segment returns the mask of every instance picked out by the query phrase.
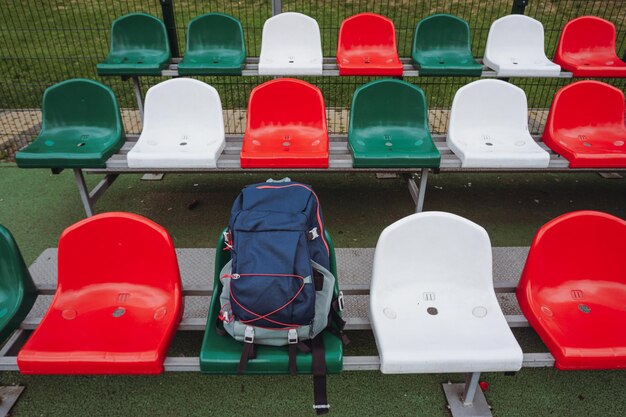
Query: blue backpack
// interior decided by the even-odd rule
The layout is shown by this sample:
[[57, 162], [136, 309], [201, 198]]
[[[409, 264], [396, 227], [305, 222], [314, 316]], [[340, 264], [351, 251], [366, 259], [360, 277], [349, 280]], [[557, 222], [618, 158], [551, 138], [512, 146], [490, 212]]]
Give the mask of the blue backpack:
[[[338, 312], [344, 307], [342, 297], [334, 297], [336, 279], [330, 271], [330, 248], [326, 240], [321, 209], [317, 196], [309, 185], [293, 182], [266, 182], [245, 187], [234, 202], [225, 241], [231, 253], [231, 261], [225, 265], [219, 275], [224, 288], [220, 296], [221, 309], [219, 319], [225, 332], [244, 344], [238, 372], [245, 372], [247, 361], [255, 356], [255, 344], [289, 347], [289, 369], [291, 374], [297, 374], [296, 359], [297, 350], [313, 353], [313, 371], [317, 385], [323, 383], [319, 377], [326, 375], [321, 332], [327, 328], [347, 342], [342, 332], [345, 323]], [[315, 409], [320, 414], [328, 411], [324, 382], [324, 389], [315, 388]]]

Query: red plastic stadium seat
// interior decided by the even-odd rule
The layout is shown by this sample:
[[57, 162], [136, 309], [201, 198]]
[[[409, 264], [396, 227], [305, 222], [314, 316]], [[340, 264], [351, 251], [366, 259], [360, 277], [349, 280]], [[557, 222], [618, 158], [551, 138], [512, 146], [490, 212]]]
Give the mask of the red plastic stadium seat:
[[556, 359], [556, 367], [560, 369], [615, 369], [626, 368], [626, 307], [626, 221], [604, 213], [589, 211], [579, 211], [563, 215], [549, 222], [539, 230], [532, 244], [517, 292], [517, 298], [524, 314]]
[[163, 372], [163, 361], [182, 315], [182, 291], [176, 254], [171, 238], [165, 229], [148, 219], [130, 213], [104, 213], [81, 221], [66, 229], [60, 238], [58, 252], [58, 287], [51, 305], [43, 320], [19, 353], [17, 365], [23, 374], [157, 374]]
[[561, 88], [557, 93], [553, 101], [543, 135], [543, 141], [556, 152], [562, 155], [570, 161], [570, 167], [577, 168], [591, 168], [626, 167], [626, 127], [624, 123], [625, 111], [624, 95], [621, 90], [607, 84], [596, 81], [580, 81]]
[[343, 21], [340, 28], [336, 59], [340, 75], [372, 75], [403, 76], [403, 67], [397, 52], [395, 28], [393, 22], [388, 18], [372, 13], [362, 13], [349, 17]]
[[575, 77], [626, 77], [626, 63], [619, 59], [616, 53], [616, 29], [612, 22], [593, 16], [583, 16], [570, 21], [565, 25], [561, 34], [554, 58], [554, 62], [560, 65], [564, 70], [571, 71]]
[[328, 168], [329, 144], [324, 100], [320, 90], [307, 82], [288, 78], [269, 81], [253, 89], [249, 99], [246, 129], [240, 158], [241, 168]]

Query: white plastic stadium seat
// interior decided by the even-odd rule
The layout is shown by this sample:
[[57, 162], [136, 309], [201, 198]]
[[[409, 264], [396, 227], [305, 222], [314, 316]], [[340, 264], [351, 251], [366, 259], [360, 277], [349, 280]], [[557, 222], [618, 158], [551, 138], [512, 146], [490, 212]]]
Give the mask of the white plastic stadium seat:
[[508, 325], [497, 301], [492, 281], [492, 258], [490, 240], [486, 231], [475, 223], [453, 214], [440, 212], [423, 212], [406, 217], [387, 227], [381, 234], [376, 248], [370, 294], [370, 317], [381, 361], [381, 371], [388, 374], [401, 373], [445, 373], [495, 371], [515, 371], [521, 369], [523, 354]]
[[505, 81], [493, 79], [484, 79], [473, 82], [462, 87], [455, 94], [450, 115], [447, 139], [447, 146], [460, 158], [463, 168], [544, 168], [548, 166], [550, 158], [549, 153], [540, 147], [528, 131], [527, 99], [523, 90]]
[[128, 167], [133, 168], [215, 168], [217, 160], [225, 145], [224, 123], [220, 98], [216, 89], [203, 82], [188, 78], [177, 78], [162, 82], [150, 88], [146, 95], [143, 129], [137, 143], [127, 155]]
[[322, 66], [323, 60], [320, 31], [317, 21], [310, 17], [300, 13], [286, 12], [267, 19], [263, 25], [262, 43], [258, 69], [260, 75], [322, 75]]
[[515, 14], [503, 17], [493, 22], [489, 31], [484, 58], [484, 64], [496, 71], [498, 77], [547, 77], [559, 75], [561, 70], [560, 66], [550, 61], [546, 56], [544, 50], [544, 29], [542, 23], [527, 16]]

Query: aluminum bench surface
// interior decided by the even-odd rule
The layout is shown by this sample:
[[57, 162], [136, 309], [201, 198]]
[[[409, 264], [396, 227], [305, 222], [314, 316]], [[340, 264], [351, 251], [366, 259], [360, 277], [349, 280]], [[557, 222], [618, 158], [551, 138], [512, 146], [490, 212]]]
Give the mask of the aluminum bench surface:
[[[226, 135], [226, 145], [224, 151], [217, 161], [217, 168], [128, 168], [127, 154], [137, 141], [137, 137], [128, 135], [126, 142], [118, 153], [109, 158], [106, 163], [106, 168], [100, 169], [86, 169], [85, 172], [92, 173], [163, 172], [238, 172], [245, 171], [241, 168], [239, 160], [242, 143], [242, 136]], [[329, 168], [308, 168], [304, 169], [292, 168], [257, 168], [245, 170], [247, 172], [262, 171], [318, 171], [322, 172], [327, 171], [387, 172], [418, 172], [422, 168], [402, 168], [398, 167], [388, 168], [353, 168], [353, 158], [349, 149], [346, 135], [330, 135], [330, 159]], [[550, 153], [550, 162], [548, 168], [461, 168], [461, 160], [447, 147], [444, 135], [432, 135], [433, 141], [441, 154], [440, 171], [572, 171], [567, 160], [554, 152], [543, 143], [538, 136], [533, 137], [541, 147]], [[598, 171], [598, 167], [594, 169], [576, 169], [576, 171]]]
[[[215, 248], [176, 249], [184, 290], [185, 302], [184, 317], [178, 329], [180, 331], [204, 331], [212, 290]], [[346, 308], [344, 314], [348, 321], [347, 330], [370, 330], [368, 315], [369, 296], [369, 282], [371, 277], [374, 248], [336, 248], [339, 284], [346, 297]], [[57, 274], [57, 251], [55, 247], [44, 251], [29, 268], [40, 295], [29, 315], [0, 351], [0, 371], [17, 371], [16, 354], [29, 336], [29, 331], [36, 327], [49, 306], [56, 288]], [[492, 247], [494, 287], [510, 327], [527, 327], [529, 322], [520, 314], [514, 292], [526, 259], [528, 247]], [[379, 358], [375, 356], [344, 356], [343, 370], [378, 370], [380, 366]], [[166, 371], [181, 371], [200, 372], [198, 357], [167, 357], [164, 365]], [[554, 358], [548, 353], [525, 353], [523, 367], [549, 367], [554, 365]]]
[[[339, 69], [336, 63], [336, 57], [323, 57], [323, 67], [322, 76], [339, 76]], [[248, 57], [244, 68], [242, 71], [242, 76], [259, 76], [258, 67], [259, 57]], [[411, 58], [400, 58], [403, 68], [403, 77], [416, 77], [420, 76], [419, 71], [412, 64]], [[175, 77], [179, 76], [178, 69], [178, 63], [182, 60], [179, 58], [173, 58], [167, 68], [161, 71], [161, 76], [166, 76]], [[497, 77], [496, 72], [483, 64], [483, 69], [481, 77], [488, 78], [493, 78]], [[549, 77], [539, 77], [542, 78], [572, 78], [572, 72], [561, 71], [557, 76]], [[477, 61], [482, 62], [482, 60]]]

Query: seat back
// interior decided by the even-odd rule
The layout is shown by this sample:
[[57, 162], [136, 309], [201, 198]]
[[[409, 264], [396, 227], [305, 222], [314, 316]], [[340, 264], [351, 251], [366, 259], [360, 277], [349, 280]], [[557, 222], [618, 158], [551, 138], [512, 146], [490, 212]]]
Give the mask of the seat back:
[[464, 130], [469, 130], [488, 127], [492, 129], [500, 128], [509, 130], [528, 131], [528, 116], [526, 95], [522, 89], [504, 81], [493, 79], [482, 79], [468, 84], [462, 87], [456, 92], [452, 105], [449, 122], [449, 137], [456, 135], [462, 136]]
[[81, 289], [85, 287], [119, 283], [160, 288], [176, 297], [181, 295], [181, 282], [175, 249], [171, 238], [164, 228], [146, 218], [130, 213], [113, 212], [100, 214], [81, 221], [67, 228], [60, 237], [58, 251], [58, 293]]
[[418, 87], [404, 81], [392, 79], [383, 79], [371, 82], [360, 87], [356, 90], [353, 97], [350, 115], [349, 133], [351, 135], [362, 129], [381, 129], [381, 141], [386, 128], [407, 128], [428, 130], [428, 122], [427, 107], [424, 92]]
[[247, 118], [246, 135], [258, 133], [262, 134], [265, 127], [271, 129], [282, 126], [293, 126], [299, 129], [327, 131], [324, 99], [320, 90], [311, 84], [300, 80], [288, 78], [282, 78], [263, 83], [252, 90], [249, 98]]
[[492, 273], [492, 257], [490, 240], [486, 231], [480, 226], [464, 218], [450, 213], [438, 212], [422, 212], [405, 217], [384, 229], [380, 236], [376, 247], [371, 288], [371, 297], [392, 291], [397, 292], [416, 282], [432, 283], [444, 287], [449, 291], [489, 291], [493, 292]]
[[541, 288], [555, 287], [571, 282], [592, 280], [618, 283], [626, 287], [626, 264], [623, 257], [626, 252], [626, 221], [605, 213], [594, 211], [576, 211], [557, 217], [540, 228], [533, 240], [518, 288], [518, 294], [525, 294], [529, 297], [530, 291], [541, 298]]
[[126, 51], [141, 50], [152, 50], [170, 54], [170, 48], [166, 28], [163, 22], [159, 19], [151, 15], [144, 13], [131, 13], [118, 18], [113, 22], [111, 32], [111, 53], [118, 53], [122, 54]]
[[185, 142], [186, 135], [213, 138], [224, 138], [224, 126], [222, 108], [219, 94], [213, 87], [201, 81], [189, 78], [174, 78], [155, 85], [148, 90], [145, 100], [144, 125], [142, 134], [153, 134], [163, 137], [170, 137], [174, 141]]
[[583, 16], [574, 19], [565, 24], [561, 33], [554, 58], [556, 63], [566, 59], [567, 55], [579, 55], [580, 57], [607, 56], [616, 56], [616, 29], [612, 22], [593, 16]]
[[297, 63], [303, 60], [307, 62], [312, 61], [320, 62], [323, 58], [322, 53], [320, 29], [316, 20], [310, 17], [300, 13], [290, 12], [285, 12], [272, 17], [266, 20], [263, 26], [261, 52], [261, 59], [272, 61], [283, 61], [287, 60], [291, 63]]
[[397, 51], [395, 27], [392, 20], [380, 15], [373, 13], [361, 13], [347, 18], [342, 22], [339, 33], [337, 52], [338, 57], [344, 53], [365, 48], [382, 49]]
[[539, 61], [535, 63], [538, 63], [547, 59], [544, 48], [544, 29], [542, 23], [528, 16], [517, 14], [512, 14], [498, 19], [492, 23], [488, 35], [485, 52], [485, 59], [494, 62], [507, 62], [516, 65], [518, 60], [533, 61]]
[[585, 80], [570, 84], [560, 89], [554, 97], [544, 131], [552, 137], [560, 130], [578, 130], [582, 127], [600, 127], [604, 129], [617, 129], [624, 131], [625, 102], [624, 93], [619, 89], [603, 82], [591, 80]]
[[35, 286], [14, 238], [8, 229], [0, 224], [0, 302], [4, 303], [9, 297], [17, 297], [20, 292], [25, 291], [37, 292]]
[[417, 61], [420, 55], [440, 51], [457, 51], [467, 53], [471, 55], [470, 38], [470, 29], [468, 23], [464, 20], [456, 16], [448, 14], [436, 14], [426, 17], [418, 22], [414, 33], [412, 53], [413, 58]]
[[98, 82], [91, 80], [78, 78], [64, 81], [47, 88], [44, 94], [42, 102], [42, 131], [72, 127], [82, 126], [112, 130], [121, 135], [123, 128], [120, 111], [114, 92], [108, 87]]
[[195, 18], [190, 21], [187, 29], [186, 50], [185, 54], [201, 53], [208, 50], [215, 51], [225, 50], [240, 51], [245, 58], [245, 47], [243, 30], [240, 22], [232, 16], [222, 13], [206, 13]]
[[20, 251], [12, 235], [7, 228], [0, 225], [0, 343], [2, 343], [19, 325], [29, 312], [37, 296], [37, 291], [27, 267], [26, 266]]

